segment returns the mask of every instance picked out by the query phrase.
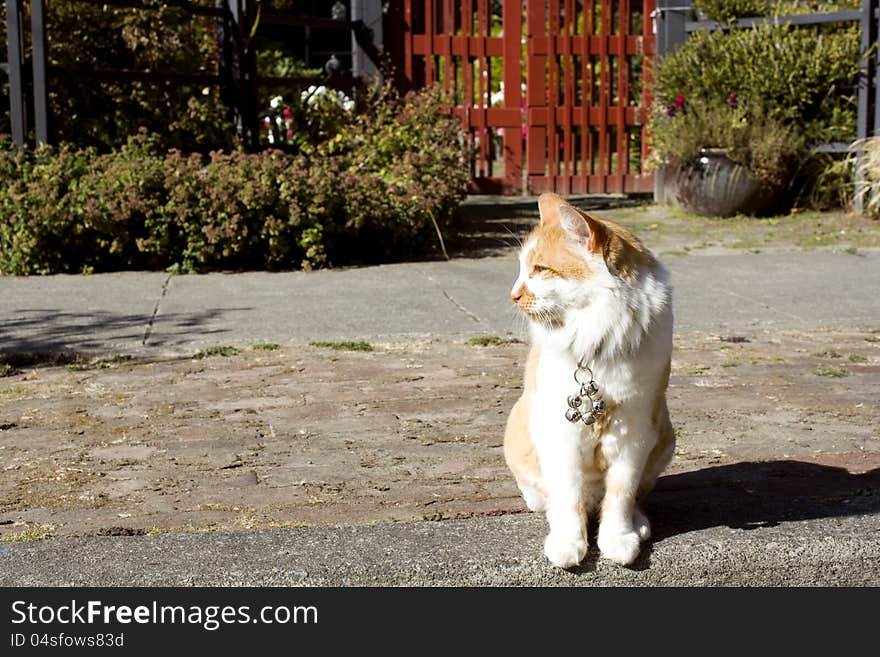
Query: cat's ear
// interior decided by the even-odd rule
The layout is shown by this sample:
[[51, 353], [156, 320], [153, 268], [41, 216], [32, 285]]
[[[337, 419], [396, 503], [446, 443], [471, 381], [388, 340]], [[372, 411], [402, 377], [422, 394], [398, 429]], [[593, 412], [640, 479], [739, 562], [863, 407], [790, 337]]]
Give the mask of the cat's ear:
[[588, 248], [590, 252], [594, 253], [601, 248], [602, 229], [598, 222], [583, 214], [570, 205], [565, 204], [558, 207], [558, 213], [560, 225], [569, 237]]
[[559, 212], [560, 207], [566, 205], [564, 199], [556, 194], [552, 193], [542, 193], [538, 200], [541, 225], [546, 226], [558, 223], [560, 219]]

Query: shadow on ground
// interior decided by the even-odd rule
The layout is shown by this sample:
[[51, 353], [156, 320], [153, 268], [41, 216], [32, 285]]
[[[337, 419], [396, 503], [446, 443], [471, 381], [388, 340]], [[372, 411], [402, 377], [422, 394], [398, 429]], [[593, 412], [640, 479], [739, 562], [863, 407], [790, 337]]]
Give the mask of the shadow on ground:
[[[538, 220], [537, 197], [470, 196], [457, 210], [454, 221], [456, 235], [449, 240], [449, 254], [458, 257], [485, 257], [497, 255], [515, 246], [528, 233]], [[568, 202], [583, 210], [600, 212], [606, 210], [639, 206], [651, 202], [650, 197], [643, 195], [623, 196], [575, 196], [567, 197]]]
[[103, 311], [72, 312], [48, 308], [18, 310], [11, 312], [15, 319], [5, 320], [0, 328], [0, 359], [10, 363], [33, 364], [40, 362], [55, 363], [58, 356], [68, 357], [122, 352], [136, 348], [174, 346], [180, 341], [191, 338], [194, 328], [202, 336], [226, 332], [222, 329], [206, 327], [227, 312], [247, 312], [250, 308], [223, 308], [191, 313], [162, 314], [160, 318], [161, 330], [154, 326], [154, 317], [144, 314], [122, 314]]
[[842, 468], [800, 461], [786, 460], [766, 462], [743, 462], [661, 477], [646, 501], [646, 512], [651, 520], [656, 543], [674, 535], [720, 526], [746, 530], [774, 526], [787, 521], [800, 521], [880, 512], [880, 468], [860, 474], [852, 474]]
[[[859, 474], [852, 474], [843, 468], [792, 460], [762, 462], [745, 462], [705, 468], [680, 474], [663, 476], [643, 505], [651, 523], [653, 537], [643, 548], [637, 560], [627, 568], [636, 571], [650, 570], [653, 547], [662, 541], [682, 534], [719, 527], [747, 530], [779, 526], [783, 522], [815, 520], [880, 513], [880, 468]], [[595, 571], [600, 555], [596, 542], [599, 521], [593, 516], [589, 529], [590, 545], [584, 561], [570, 572], [583, 575]]]

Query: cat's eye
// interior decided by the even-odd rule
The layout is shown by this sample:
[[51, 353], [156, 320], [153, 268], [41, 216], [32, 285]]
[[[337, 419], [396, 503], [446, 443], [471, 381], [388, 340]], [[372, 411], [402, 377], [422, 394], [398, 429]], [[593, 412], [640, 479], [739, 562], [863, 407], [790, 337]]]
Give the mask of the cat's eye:
[[540, 264], [536, 264], [532, 266], [532, 274], [540, 274], [544, 272], [554, 272], [551, 268]]

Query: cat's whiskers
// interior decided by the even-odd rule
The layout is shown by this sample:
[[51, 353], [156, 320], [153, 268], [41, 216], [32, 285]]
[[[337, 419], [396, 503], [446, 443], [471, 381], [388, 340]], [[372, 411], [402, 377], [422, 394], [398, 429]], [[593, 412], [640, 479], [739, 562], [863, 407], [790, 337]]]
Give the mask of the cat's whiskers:
[[528, 321], [524, 314], [515, 305], [510, 308], [511, 316], [511, 321], [513, 324], [513, 329], [515, 332], [528, 333]]
[[520, 242], [517, 237], [512, 240], [507, 238], [501, 237], [495, 237], [494, 240], [496, 243], [502, 246], [511, 250], [521, 250], [522, 247]]
[[517, 247], [521, 250], [524, 245], [523, 240], [520, 236], [516, 234], [506, 225], [502, 226], [513, 238], [515, 242]]
[[536, 310], [532, 309], [522, 311], [521, 315], [526, 321], [527, 328], [529, 320], [536, 323], [553, 328], [560, 326], [562, 323], [562, 318], [559, 313], [554, 307], [548, 308], [540, 308]]

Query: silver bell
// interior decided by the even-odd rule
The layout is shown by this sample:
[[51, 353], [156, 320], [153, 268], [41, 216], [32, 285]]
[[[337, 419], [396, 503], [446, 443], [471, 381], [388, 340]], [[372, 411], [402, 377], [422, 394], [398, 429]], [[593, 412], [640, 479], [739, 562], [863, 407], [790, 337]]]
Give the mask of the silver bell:
[[591, 380], [588, 386], [588, 394], [592, 395], [597, 393], [599, 389], [597, 384], [596, 383], [596, 382]]
[[581, 397], [572, 395], [574, 396], [569, 396], [567, 401], [570, 409], [575, 409], [581, 406], [583, 401]]
[[596, 418], [591, 412], [590, 414], [584, 415], [582, 418], [585, 425], [591, 425], [595, 422]]
[[604, 400], [598, 400], [593, 402], [592, 407], [594, 413], [604, 413], [606, 405]]
[[568, 408], [565, 414], [566, 419], [570, 422], [574, 423], [581, 419], [582, 415], [580, 411], [574, 408]]

